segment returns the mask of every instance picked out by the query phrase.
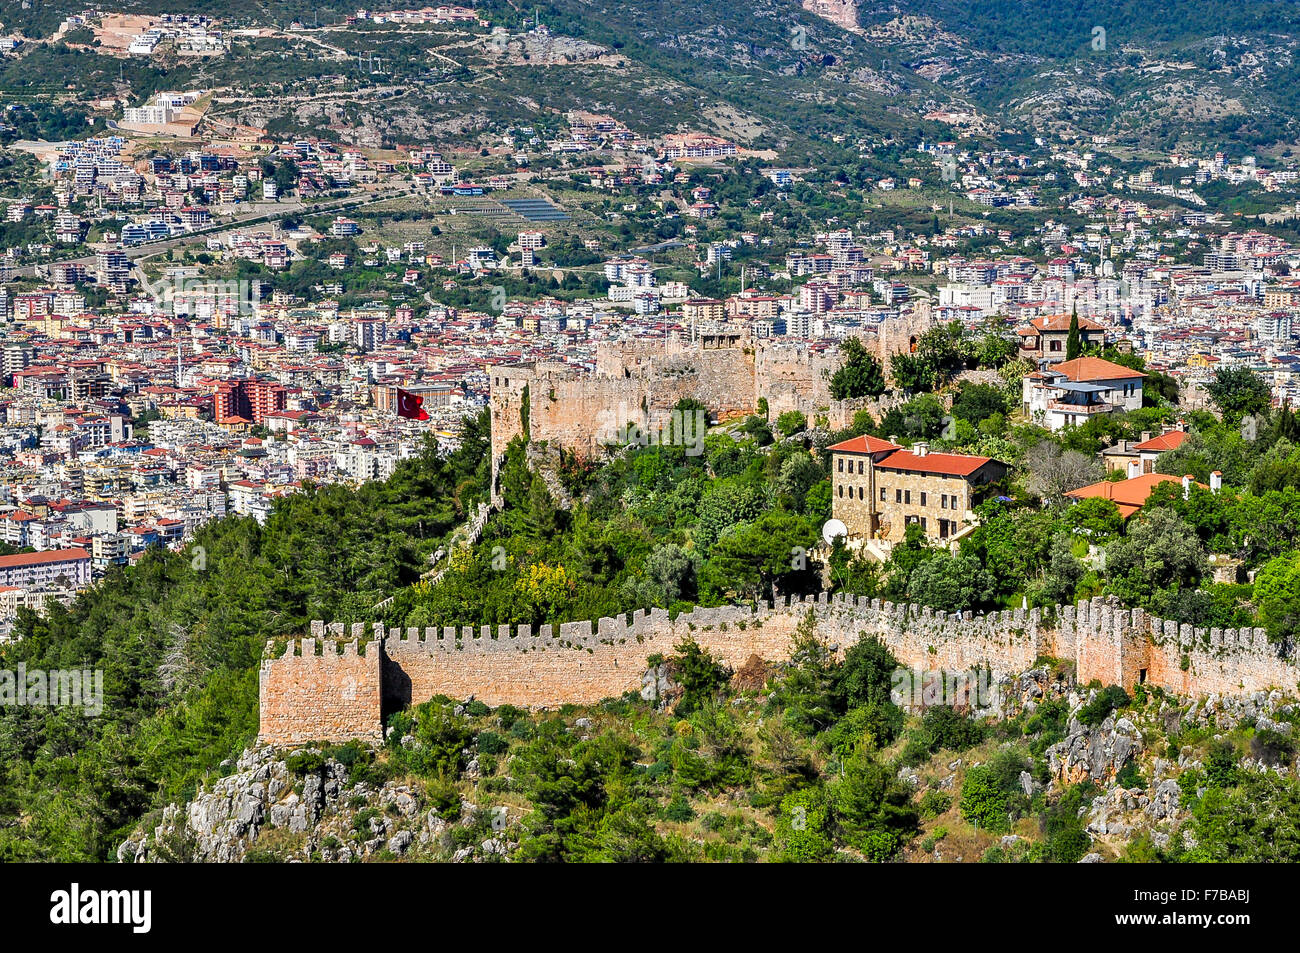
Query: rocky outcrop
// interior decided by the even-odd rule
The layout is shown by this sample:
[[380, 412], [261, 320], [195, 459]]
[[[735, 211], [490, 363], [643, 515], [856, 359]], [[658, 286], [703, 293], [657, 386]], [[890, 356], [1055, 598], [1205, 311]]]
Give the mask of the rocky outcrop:
[[829, 21], [847, 31], [860, 32], [858, 22], [858, 0], [803, 0], [802, 7], [813, 14]]
[[1071, 715], [1067, 737], [1062, 741], [1049, 747], [1046, 752], [1048, 769], [1055, 781], [1063, 786], [1089, 779], [1096, 782], [1105, 782], [1113, 779], [1127, 761], [1141, 750], [1143, 742], [1142, 734], [1128, 718], [1113, 713], [1095, 727], [1084, 726], [1077, 720], [1077, 711]]
[[1247, 721], [1253, 722], [1256, 730], [1268, 730], [1283, 734], [1290, 734], [1291, 726], [1288, 720], [1295, 712], [1296, 704], [1287, 702], [1280, 691], [1274, 690], [1267, 693], [1259, 691], [1246, 695], [1234, 696], [1211, 693], [1204, 698], [1193, 701], [1183, 717], [1185, 721], [1230, 730]]
[[998, 704], [998, 713], [1003, 717], [1011, 718], [1023, 713], [1031, 714], [1042, 704], [1068, 696], [1075, 684], [1073, 677], [1068, 671], [1058, 671], [1043, 665], [1015, 676], [1004, 676], [998, 680], [995, 696]]
[[1181, 799], [1181, 790], [1177, 782], [1171, 778], [1166, 778], [1158, 783], [1152, 796], [1145, 807], [1146, 812], [1153, 820], [1160, 821], [1173, 819], [1177, 816]]
[[[265, 745], [246, 750], [232, 767], [234, 772], [211, 783], [186, 805], [168, 805], [152, 830], [139, 830], [117, 848], [118, 862], [239, 862], [255, 858], [288, 861], [348, 862], [373, 858], [394, 859], [418, 852], [428, 859], [473, 859], [479, 854], [503, 854], [506, 850], [506, 814], [491, 844], [456, 848], [451, 836], [451, 826], [472, 824], [477, 808], [462, 802], [458, 821], [448, 822], [429, 802], [420, 788], [390, 781], [379, 786], [350, 778], [349, 766], [331, 758], [296, 775], [283, 752]], [[313, 749], [301, 749], [294, 754], [310, 757]]]

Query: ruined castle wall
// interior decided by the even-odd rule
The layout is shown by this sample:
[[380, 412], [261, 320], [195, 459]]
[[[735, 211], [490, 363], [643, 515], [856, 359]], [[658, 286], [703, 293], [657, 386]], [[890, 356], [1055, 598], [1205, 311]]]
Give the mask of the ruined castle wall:
[[773, 419], [781, 413], [792, 410], [801, 411], [810, 417], [822, 408], [828, 407], [832, 402], [829, 386], [829, 377], [843, 364], [839, 347], [816, 351], [803, 345], [784, 344], [772, 344], [760, 347], [755, 356], [752, 387], [755, 404], [760, 397], [768, 399], [769, 414]]
[[698, 400], [720, 419], [752, 413], [761, 397], [767, 397], [773, 414], [797, 408], [810, 416], [832, 405], [826, 373], [839, 367], [839, 349], [819, 352], [803, 346], [758, 344], [716, 348], [685, 344], [674, 338], [666, 349], [661, 343], [644, 341], [603, 343], [597, 347], [595, 373], [562, 364], [492, 368], [490, 378], [493, 461], [499, 460], [512, 438], [523, 435], [524, 404], [527, 400], [528, 434], [533, 443], [543, 441], [588, 455], [595, 453], [620, 429], [631, 423], [645, 431], [658, 431], [677, 402], [687, 398]]
[[[865, 410], [876, 422], [880, 422], [890, 410], [905, 403], [907, 399], [902, 393], [887, 392], [878, 398], [863, 397], [840, 400], [831, 400], [824, 413], [827, 418], [827, 426], [832, 431], [847, 429], [853, 424], [857, 412]], [[814, 419], [812, 410], [796, 407]]]
[[[839, 595], [825, 598], [696, 609], [671, 620], [663, 609], [642, 610], [620, 617], [542, 626], [451, 627], [384, 631], [378, 625], [366, 655], [358, 655], [359, 625], [342, 654], [313, 655], [316, 639], [304, 639], [302, 653], [262, 662], [262, 740], [277, 744], [376, 736], [381, 713], [440, 695], [461, 699], [473, 696], [494, 707], [503, 704], [540, 707], [590, 703], [640, 689], [648, 655], [673, 655], [676, 646], [689, 638], [734, 669], [755, 655], [767, 660], [786, 660], [799, 625], [811, 616], [815, 635], [840, 653], [864, 637], [879, 637], [906, 667], [960, 672], [988, 668], [995, 676], [1023, 672], [1045, 656], [1073, 662], [1081, 683], [1158, 685], [1185, 697], [1209, 693], [1238, 694], [1275, 688], [1296, 690], [1300, 669], [1293, 657], [1279, 655], [1260, 629], [1192, 629], [1098, 600], [1047, 610], [1005, 610], [974, 617], [943, 614], [924, 607]], [[343, 637], [342, 627], [313, 623], [313, 636]]]
[[357, 738], [373, 742], [382, 741], [380, 654], [378, 644], [362, 645], [355, 639], [341, 645], [332, 639], [306, 638], [290, 642], [281, 658], [272, 658], [270, 642], [259, 671], [259, 741], [280, 744], [296, 744], [311, 741], [341, 742]]
[[496, 462], [505, 452], [506, 448], [515, 437], [523, 435], [523, 421], [522, 408], [526, 390], [531, 398], [531, 382], [535, 373], [533, 367], [498, 367], [491, 370], [489, 390], [489, 400], [491, 419], [491, 447], [494, 470]]
[[754, 353], [752, 348], [728, 348], [724, 349], [704, 349], [688, 354], [667, 357], [656, 363], [647, 385], [653, 407], [670, 410], [682, 398], [691, 398], [701, 401], [712, 413], [724, 418], [752, 412], [756, 404], [754, 389]]
[[1300, 686], [1300, 667], [1294, 657], [1279, 654], [1279, 646], [1269, 642], [1264, 629], [1244, 627], [1239, 629], [1199, 628], [1166, 620], [1152, 619], [1147, 681], [1185, 696], [1212, 693], [1235, 695], [1274, 688], [1295, 692]]
[[587, 455], [595, 454], [604, 442], [610, 440], [614, 431], [631, 423], [641, 427], [647, 425], [647, 400], [643, 382], [636, 379], [607, 378], [584, 375], [570, 378], [552, 377], [539, 379], [530, 385], [530, 433], [532, 442], [546, 442]]
[[[803, 343], [772, 339], [716, 348], [670, 335], [667, 341], [647, 340], [601, 342], [596, 348], [594, 373], [561, 363], [492, 368], [490, 396], [493, 460], [498, 460], [513, 437], [523, 435], [523, 404], [527, 395], [530, 439], [546, 441], [583, 454], [595, 453], [613, 430], [631, 423], [645, 430], [656, 430], [669, 410], [683, 398], [697, 399], [721, 419], [754, 412], [760, 399], [767, 399], [770, 417], [795, 409], [813, 419], [824, 414], [833, 430], [849, 426], [855, 411], [865, 407], [879, 418], [898, 398], [885, 402], [834, 401], [830, 394], [829, 379], [843, 362], [839, 347], [819, 349]], [[911, 314], [887, 321], [863, 339], [886, 362], [893, 351], [905, 350], [934, 323], [922, 302]]]

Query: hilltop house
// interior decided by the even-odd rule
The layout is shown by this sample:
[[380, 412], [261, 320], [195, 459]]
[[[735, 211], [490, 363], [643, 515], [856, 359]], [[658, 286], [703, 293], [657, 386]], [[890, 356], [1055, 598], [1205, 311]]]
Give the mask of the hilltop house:
[[[1054, 363], [1066, 360], [1066, 346], [1071, 318], [1069, 314], [1035, 316], [1026, 326], [1016, 329], [1019, 340], [1019, 356], [1037, 363], [1046, 362]], [[1078, 319], [1081, 342], [1085, 348], [1090, 345], [1103, 346], [1105, 338], [1105, 330], [1102, 325], [1080, 315]]]
[[1027, 417], [1053, 431], [1083, 424], [1095, 414], [1141, 409], [1142, 404], [1142, 387], [1143, 373], [1096, 357], [1081, 357], [1026, 375], [1023, 379], [1022, 409]]
[[901, 542], [909, 524], [917, 523], [930, 539], [950, 540], [975, 521], [973, 509], [989, 491], [989, 485], [1004, 477], [1009, 466], [989, 457], [931, 452], [925, 442], [916, 442], [910, 450], [872, 436], [860, 436], [830, 446], [833, 485], [832, 516], [845, 524], [850, 536]]

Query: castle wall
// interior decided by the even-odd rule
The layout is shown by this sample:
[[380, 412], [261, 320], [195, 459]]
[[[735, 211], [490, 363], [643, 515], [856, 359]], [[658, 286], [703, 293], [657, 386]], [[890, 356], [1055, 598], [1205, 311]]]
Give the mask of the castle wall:
[[751, 413], [761, 397], [768, 397], [773, 415], [788, 409], [801, 409], [809, 415], [832, 404], [824, 371], [840, 366], [838, 349], [819, 354], [804, 347], [759, 344], [740, 347], [705, 347], [670, 338], [667, 345], [646, 341], [601, 343], [597, 348], [595, 373], [562, 364], [492, 368], [490, 391], [493, 460], [498, 462], [512, 438], [523, 435], [524, 404], [527, 400], [528, 434], [532, 442], [544, 441], [588, 456], [597, 453], [602, 445], [613, 440], [615, 432], [631, 424], [645, 431], [658, 431], [677, 402], [687, 398], [698, 400], [720, 419]]
[[819, 412], [824, 412], [833, 403], [829, 387], [829, 377], [843, 364], [839, 347], [818, 351], [801, 345], [763, 346], [756, 353], [754, 364], [754, 377], [751, 385], [754, 405], [761, 396], [768, 400], [770, 419], [790, 410], [801, 411], [811, 419]]
[[375, 643], [362, 647], [355, 639], [340, 646], [336, 641], [307, 638], [290, 642], [281, 658], [270, 658], [271, 644], [259, 670], [259, 741], [280, 744], [296, 744], [311, 741], [341, 742], [357, 738], [374, 742], [382, 741], [380, 651]]
[[[833, 429], [847, 427], [857, 409], [870, 409], [877, 418], [901, 398], [896, 395], [877, 401], [835, 401], [830, 396], [829, 379], [843, 362], [839, 347], [816, 348], [801, 342], [778, 339], [745, 341], [737, 347], [733, 339], [691, 340], [672, 334], [667, 339], [601, 342], [596, 347], [594, 372], [558, 362], [492, 368], [490, 390], [494, 468], [512, 439], [523, 434], [523, 403], [528, 401], [529, 435], [533, 441], [546, 441], [583, 454], [596, 453], [611, 431], [631, 423], [645, 430], [654, 430], [668, 411], [684, 397], [699, 400], [720, 419], [754, 412], [760, 398], [767, 399], [770, 418], [793, 409], [804, 413], [812, 420], [824, 415]], [[909, 313], [863, 333], [869, 350], [876, 351], [888, 375], [889, 356], [896, 350], [908, 350], [913, 340], [934, 325], [927, 304], [918, 302]]]
[[313, 655], [317, 637], [343, 638], [343, 627], [313, 623], [313, 638], [303, 640], [301, 653], [263, 660], [261, 740], [281, 744], [378, 737], [381, 714], [442, 694], [459, 700], [472, 696], [487, 704], [541, 707], [590, 703], [640, 689], [648, 655], [671, 655], [682, 641], [691, 639], [731, 667], [741, 667], [752, 654], [768, 660], [786, 660], [795, 631], [811, 612], [814, 634], [840, 654], [864, 636], [880, 638], [905, 667], [956, 672], [987, 668], [996, 676], [1024, 672], [1045, 656], [1074, 662], [1079, 683], [1158, 685], [1184, 697], [1213, 692], [1232, 695], [1278, 688], [1295, 691], [1300, 674], [1295, 657], [1279, 654], [1261, 629], [1193, 629], [1098, 600], [1048, 610], [1006, 610], [965, 618], [921, 607], [839, 595], [827, 598], [696, 609], [671, 620], [663, 609], [640, 610], [627, 616], [543, 626], [451, 627], [384, 631], [377, 623], [365, 656], [357, 653], [363, 627], [356, 625], [340, 656], [328, 640], [324, 656]]
[[1235, 695], [1268, 689], [1274, 687], [1294, 693], [1300, 687], [1300, 670], [1294, 657], [1279, 655], [1279, 646], [1269, 642], [1263, 628], [1219, 629], [1197, 629], [1170, 621], [1153, 619], [1147, 681], [1161, 685], [1176, 693], [1190, 695], [1213, 693]]

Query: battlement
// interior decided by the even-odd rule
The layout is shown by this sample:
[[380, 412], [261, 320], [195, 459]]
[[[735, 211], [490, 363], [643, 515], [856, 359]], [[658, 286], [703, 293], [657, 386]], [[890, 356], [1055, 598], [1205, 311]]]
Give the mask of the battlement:
[[1064, 607], [1004, 610], [978, 615], [948, 614], [918, 605], [824, 593], [819, 596], [694, 609], [672, 617], [662, 608], [641, 609], [619, 616], [557, 624], [391, 628], [312, 622], [310, 636], [288, 644], [278, 658], [271, 642], [261, 668], [261, 740], [275, 743], [379, 737], [382, 714], [438, 695], [541, 708], [590, 703], [640, 689], [648, 655], [671, 655], [679, 643], [690, 638], [733, 669], [755, 655], [768, 660], [785, 660], [797, 628], [811, 613], [814, 634], [839, 653], [865, 636], [880, 638], [904, 665], [957, 672], [986, 667], [998, 675], [1024, 672], [1043, 656], [1074, 662], [1078, 679], [1119, 685], [1156, 684], [1182, 695], [1247, 693], [1275, 687], [1296, 690], [1300, 669], [1294, 655], [1269, 642], [1263, 629], [1202, 629], [1165, 620], [1099, 598]]
[[382, 740], [381, 679], [381, 643], [364, 643], [357, 637], [341, 642], [342, 626], [313, 626], [313, 636], [284, 643], [268, 642], [259, 671], [259, 738], [282, 744], [296, 744], [311, 741]]

